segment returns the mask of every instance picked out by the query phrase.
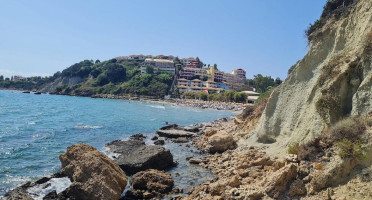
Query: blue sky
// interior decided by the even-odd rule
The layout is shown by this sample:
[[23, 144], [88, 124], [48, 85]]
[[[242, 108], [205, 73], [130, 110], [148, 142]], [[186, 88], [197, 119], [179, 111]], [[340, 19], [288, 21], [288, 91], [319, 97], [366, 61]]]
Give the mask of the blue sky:
[[25, 76], [38, 75], [50, 75], [84, 59], [97, 59], [104, 60], [119, 56], [134, 54], [171, 55], [182, 57], [199, 57], [204, 63], [217, 64], [221, 70], [226, 71], [236, 68], [243, 68], [247, 70], [247, 76], [251, 77], [258, 73], [275, 77], [286, 78], [288, 68], [305, 55], [308, 49], [304, 33], [309, 24], [319, 18], [326, 0], [182, 0], [112, 0], [108, 1], [96, 0], [85, 1], [79, 0], [50, 1], [44, 0], [0, 0], [0, 74], [7, 76], [20, 74]]

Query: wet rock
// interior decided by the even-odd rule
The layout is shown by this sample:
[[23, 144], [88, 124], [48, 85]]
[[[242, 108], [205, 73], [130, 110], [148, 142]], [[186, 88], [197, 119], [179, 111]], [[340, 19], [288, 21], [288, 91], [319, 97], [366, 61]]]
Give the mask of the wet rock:
[[42, 200], [55, 200], [59, 199], [59, 197], [56, 191], [57, 190], [54, 190], [50, 192], [42, 198], [44, 199]]
[[28, 188], [31, 187], [31, 182], [27, 182], [27, 183], [12, 190], [5, 194], [4, 197], [5, 200], [33, 200], [33, 199], [27, 191]]
[[130, 139], [134, 140], [138, 140], [142, 141], [147, 137], [145, 136], [141, 133], [136, 133], [138, 134], [135, 134], [131, 136], [130, 135]]
[[133, 174], [137, 172], [149, 169], [157, 169], [162, 170], [174, 165], [173, 161], [173, 157], [169, 150], [163, 147], [159, 146], [151, 146], [145, 145], [145, 143], [141, 141], [135, 140], [124, 141], [116, 140], [105, 145], [113, 152], [119, 154], [119, 156], [113, 160], [128, 174]]
[[62, 165], [61, 169], [62, 173], [68, 176], [72, 182], [69, 188], [67, 189], [67, 193], [70, 199], [92, 200], [97, 199], [119, 199], [127, 184], [127, 177], [117, 164], [116, 164], [106, 156], [93, 147], [83, 144], [76, 144], [67, 148], [67, 152], [60, 155], [59, 159], [60, 159]]
[[158, 137], [156, 136], [154, 136], [150, 139], [153, 140], [158, 140]]
[[189, 161], [190, 164], [199, 164], [203, 161], [200, 159], [190, 158]]
[[235, 145], [232, 135], [229, 134], [225, 131], [220, 131], [213, 135], [208, 138], [208, 149], [210, 153], [214, 153], [218, 152], [220, 153], [225, 151], [229, 149], [233, 149]]
[[163, 140], [157, 140], [153, 143], [156, 145], [164, 145], [165, 143], [165, 141]]
[[182, 129], [189, 132], [194, 132], [195, 133], [199, 132], [199, 128], [201, 127], [193, 126], [187, 126]]

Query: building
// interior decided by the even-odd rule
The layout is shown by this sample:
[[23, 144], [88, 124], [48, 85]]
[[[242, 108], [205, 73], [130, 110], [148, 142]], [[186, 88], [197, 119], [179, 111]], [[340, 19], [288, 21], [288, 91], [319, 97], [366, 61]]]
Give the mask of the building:
[[217, 88], [217, 83], [213, 81], [206, 81], [205, 84], [206, 87], [211, 88]]
[[22, 81], [27, 79], [27, 78], [19, 75], [15, 75], [14, 77], [13, 75], [13, 81]]
[[188, 87], [189, 85], [189, 81], [186, 79], [181, 79], [183, 78], [179, 79], [178, 80], [177, 86], [183, 86]]
[[223, 72], [217, 71], [215, 71], [214, 74], [214, 81], [217, 82], [222, 82], [223, 80]]
[[183, 65], [183, 66], [187, 66], [191, 64], [192, 61], [197, 61], [192, 57], [188, 58], [184, 58], [180, 59], [180, 60]]
[[220, 82], [218, 83], [217, 84], [217, 88], [220, 88], [224, 90], [229, 90], [229, 89], [228, 85], [224, 82]]
[[246, 71], [244, 69], [238, 68], [240, 69], [236, 69], [232, 70], [232, 73], [231, 74], [238, 76], [240, 78], [245, 80], [246, 78]]
[[191, 79], [195, 76], [195, 72], [194, 68], [185, 68], [179, 72], [180, 79], [181, 78], [187, 79], [189, 80]]
[[156, 73], [161, 72], [166, 72], [170, 73], [174, 75], [175, 73], [175, 69], [174, 62], [166, 59], [158, 59], [146, 58], [144, 63], [141, 67], [141, 74], [146, 73], [146, 70], [148, 66], [152, 66], [154, 68], [154, 72]]
[[200, 87], [200, 89], [203, 85], [203, 82], [202, 81], [198, 79], [195, 79], [191, 81], [191, 87]]
[[257, 100], [259, 97], [260, 93], [259, 93], [252, 91], [242, 91], [247, 94], [247, 103], [254, 104]]

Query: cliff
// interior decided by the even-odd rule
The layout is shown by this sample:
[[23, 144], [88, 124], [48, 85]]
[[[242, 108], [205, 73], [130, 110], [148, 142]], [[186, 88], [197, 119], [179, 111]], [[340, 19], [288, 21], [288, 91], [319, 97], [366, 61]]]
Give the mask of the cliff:
[[370, 0], [348, 1], [333, 0], [328, 2], [320, 20], [313, 25], [308, 32], [310, 48], [306, 56], [298, 62], [286, 80], [272, 92], [262, 116], [252, 134], [242, 141], [242, 145], [255, 143], [268, 144], [269, 149], [275, 150], [275, 154], [285, 151], [288, 144], [295, 142], [307, 142], [324, 133], [328, 127], [343, 118], [350, 116], [359, 116], [372, 111], [372, 70], [371, 55], [372, 49], [372, 4]]

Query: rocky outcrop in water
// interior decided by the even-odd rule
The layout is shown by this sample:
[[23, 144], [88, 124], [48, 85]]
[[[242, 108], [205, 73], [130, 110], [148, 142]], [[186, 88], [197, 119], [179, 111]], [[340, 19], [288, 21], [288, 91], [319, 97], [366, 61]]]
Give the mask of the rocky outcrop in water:
[[127, 177], [120, 167], [106, 156], [93, 147], [83, 144], [76, 144], [67, 148], [67, 152], [60, 155], [60, 159], [62, 166], [62, 173], [66, 175], [71, 179], [72, 183], [66, 191], [67, 196], [71, 199], [87, 200], [102, 199], [119, 199], [127, 184]]
[[141, 171], [149, 169], [157, 169], [162, 170], [170, 167], [174, 165], [173, 157], [169, 150], [163, 147], [159, 146], [150, 146], [146, 145], [143, 141], [136, 140], [132, 140], [126, 141], [116, 140], [105, 145], [110, 149], [110, 151], [119, 155], [113, 159], [126, 173], [132, 174]]

